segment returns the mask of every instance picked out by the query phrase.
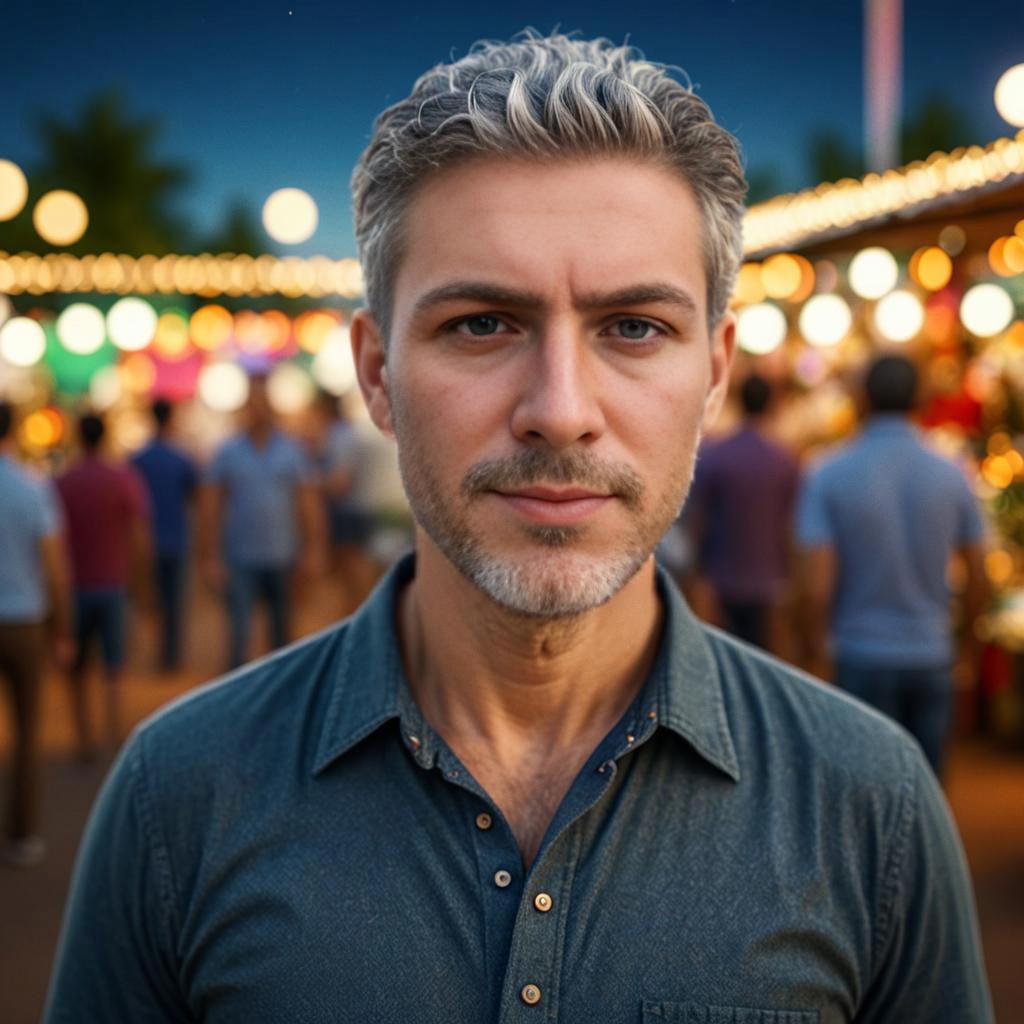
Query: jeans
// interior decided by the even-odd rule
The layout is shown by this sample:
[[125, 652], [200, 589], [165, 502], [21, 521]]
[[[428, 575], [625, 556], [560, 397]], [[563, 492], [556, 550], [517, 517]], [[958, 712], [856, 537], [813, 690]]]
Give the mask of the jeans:
[[76, 590], [75, 595], [77, 649], [75, 668], [78, 672], [83, 671], [88, 662], [91, 645], [94, 637], [99, 638], [104, 664], [108, 674], [112, 675], [120, 670], [124, 662], [125, 630], [125, 593], [119, 587], [99, 590]]
[[229, 664], [231, 668], [239, 667], [246, 659], [249, 645], [252, 608], [259, 598], [266, 602], [269, 620], [271, 647], [276, 648], [285, 646], [289, 639], [289, 581], [292, 567], [260, 566], [230, 564], [228, 570], [227, 599], [230, 623], [230, 639]]
[[177, 667], [181, 660], [182, 605], [184, 594], [185, 570], [185, 557], [180, 555], [161, 554], [157, 556], [155, 564], [155, 580], [161, 615], [161, 628], [160, 663], [162, 668], [167, 669]]
[[918, 741], [938, 778], [942, 776], [944, 750], [951, 724], [953, 705], [953, 692], [951, 672], [947, 667], [934, 668], [891, 667], [867, 664], [840, 657], [836, 669], [836, 683], [839, 688], [860, 699], [904, 726]]

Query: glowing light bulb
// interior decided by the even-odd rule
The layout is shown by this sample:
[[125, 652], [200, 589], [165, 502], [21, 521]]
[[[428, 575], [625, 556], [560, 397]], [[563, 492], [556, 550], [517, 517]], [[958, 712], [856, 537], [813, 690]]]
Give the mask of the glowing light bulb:
[[838, 344], [849, 332], [852, 322], [852, 314], [845, 300], [834, 294], [820, 294], [812, 297], [803, 305], [798, 321], [800, 332], [809, 343], [821, 347], [827, 347]]
[[0, 356], [11, 365], [24, 368], [33, 366], [41, 360], [45, 352], [46, 340], [44, 331], [40, 324], [30, 318], [17, 316], [6, 321], [0, 329]]
[[992, 337], [1004, 330], [1012, 321], [1014, 313], [1013, 301], [1008, 293], [998, 285], [986, 283], [971, 287], [964, 295], [960, 305], [960, 317], [965, 327], [972, 333], [979, 337]]
[[924, 324], [924, 309], [917, 297], [908, 291], [896, 290], [883, 297], [878, 303], [874, 312], [874, 319], [876, 326], [884, 338], [895, 342], [907, 342], [918, 334]]
[[752, 354], [767, 354], [778, 348], [784, 340], [788, 332], [788, 325], [785, 315], [778, 307], [770, 303], [759, 303], [742, 309], [737, 317], [737, 342], [742, 349]]
[[878, 299], [894, 288], [898, 279], [899, 270], [895, 259], [889, 251], [881, 247], [869, 247], [858, 252], [851, 262], [848, 276], [851, 289], [862, 298]]
[[154, 337], [157, 325], [157, 315], [152, 306], [141, 298], [127, 297], [117, 301], [107, 313], [107, 330], [113, 344], [124, 351], [137, 351], [146, 347]]
[[307, 241], [313, 234], [317, 228], [319, 216], [316, 203], [308, 193], [296, 188], [284, 188], [276, 191], [269, 196], [263, 207], [263, 223], [267, 232], [274, 240], [284, 244], [297, 244]]
[[105, 320], [101, 311], [93, 305], [86, 303], [73, 303], [63, 310], [56, 320], [56, 330], [59, 341], [69, 352], [80, 355], [88, 355], [97, 351], [103, 344], [106, 332]]
[[1013, 66], [1005, 71], [998, 81], [994, 93], [994, 99], [997, 110], [1002, 118], [1015, 127], [1024, 127], [1024, 63]]
[[64, 246], [71, 245], [82, 237], [88, 225], [88, 213], [85, 204], [79, 196], [67, 190], [55, 190], [47, 193], [39, 199], [33, 210], [33, 223], [39, 235], [47, 242], [56, 246]]
[[18, 165], [6, 159], [0, 159], [0, 221], [5, 221], [14, 218], [24, 208], [28, 195], [28, 185], [24, 174]]

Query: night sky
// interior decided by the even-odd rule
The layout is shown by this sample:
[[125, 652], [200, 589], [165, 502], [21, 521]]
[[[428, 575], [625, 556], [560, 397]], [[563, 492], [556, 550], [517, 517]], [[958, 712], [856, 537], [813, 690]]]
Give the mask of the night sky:
[[[683, 67], [722, 123], [740, 137], [751, 170], [773, 166], [784, 190], [812, 184], [804, 153], [813, 130], [830, 125], [858, 144], [862, 134], [862, 8], [855, 0], [828, 3], [764, 0], [681, 2], [480, 2], [362, 3], [253, 0], [245, 4], [97, 2], [87, 4], [7, 3], [0, 9], [0, 67], [4, 84], [0, 116], [0, 154], [29, 171], [38, 154], [32, 128], [34, 113], [43, 110], [71, 116], [88, 95], [114, 86], [126, 97], [131, 114], [157, 117], [163, 124], [158, 153], [191, 165], [194, 183], [180, 198], [180, 206], [198, 229], [213, 230], [230, 200], [244, 199], [256, 213], [271, 190], [290, 185], [310, 191], [321, 208], [321, 227], [310, 242], [286, 251], [354, 256], [347, 179], [378, 111], [407, 93], [418, 73], [483, 38], [507, 38], [522, 28], [573, 30], [636, 44], [650, 59]], [[951, 98], [973, 121], [975, 142], [984, 143], [1012, 131], [996, 114], [991, 95], [1001, 71], [1024, 60], [1024, 3], [1019, 0], [904, 0], [904, 103], [909, 111], [936, 88]]]

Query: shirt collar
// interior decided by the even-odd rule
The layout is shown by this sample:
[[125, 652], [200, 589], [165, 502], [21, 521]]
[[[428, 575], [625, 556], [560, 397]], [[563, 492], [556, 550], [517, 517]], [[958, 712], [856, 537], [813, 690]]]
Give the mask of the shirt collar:
[[[415, 573], [415, 555], [408, 555], [391, 570], [349, 624], [340, 654], [334, 687], [321, 732], [313, 768], [316, 775], [387, 722], [399, 718], [407, 735], [403, 738], [419, 764], [430, 767], [438, 756], [434, 736], [414, 702], [402, 666], [395, 621], [397, 595]], [[657, 584], [665, 612], [661, 648], [635, 707], [637, 719], [631, 730], [640, 744], [659, 727], [667, 728], [688, 743], [701, 757], [737, 782], [741, 776], [727, 717], [719, 673], [703, 626], [697, 621], [665, 571], [657, 567]]]

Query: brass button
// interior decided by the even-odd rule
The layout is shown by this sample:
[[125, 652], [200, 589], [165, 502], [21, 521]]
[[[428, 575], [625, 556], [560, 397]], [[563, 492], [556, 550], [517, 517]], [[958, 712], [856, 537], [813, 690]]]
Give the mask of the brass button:
[[544, 892], [537, 894], [534, 900], [534, 906], [539, 912], [546, 913], [552, 908], [553, 902], [551, 896]]
[[494, 874], [494, 882], [497, 887], [504, 888], [510, 885], [512, 880], [511, 874], [507, 870], [501, 869]]
[[487, 812], [482, 812], [476, 816], [475, 822], [478, 829], [483, 830], [487, 830], [491, 828], [493, 823], [492, 817]]
[[526, 984], [521, 991], [521, 997], [524, 1003], [528, 1005], [535, 1005], [541, 1000], [541, 992], [538, 986], [531, 984]]

